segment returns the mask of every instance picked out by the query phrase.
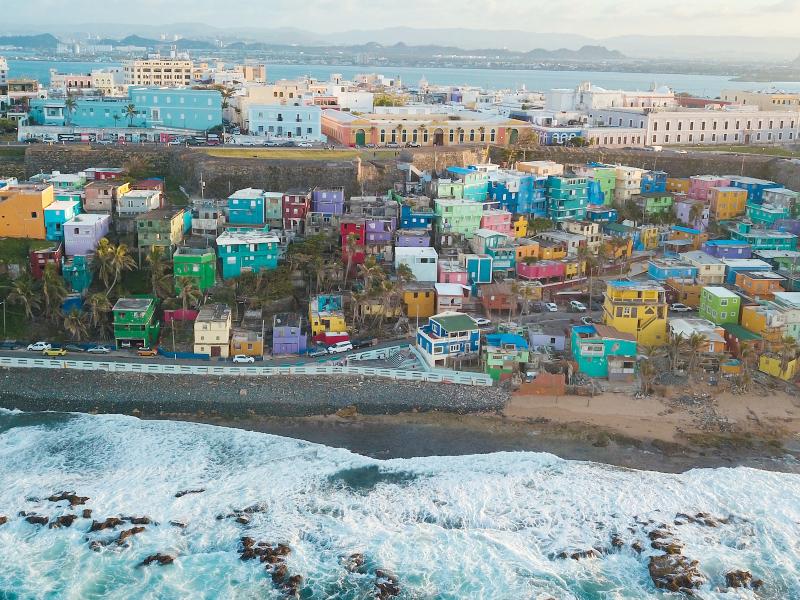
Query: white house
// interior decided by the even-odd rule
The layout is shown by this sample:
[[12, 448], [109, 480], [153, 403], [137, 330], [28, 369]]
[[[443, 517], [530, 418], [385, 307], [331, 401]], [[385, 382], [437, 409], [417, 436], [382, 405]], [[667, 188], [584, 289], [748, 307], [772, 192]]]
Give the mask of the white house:
[[142, 214], [161, 207], [161, 192], [157, 190], [131, 190], [119, 198], [117, 202], [117, 210], [119, 215], [135, 215]]
[[438, 254], [434, 248], [430, 247], [397, 247], [395, 250], [394, 265], [396, 270], [401, 265], [407, 265], [411, 270], [417, 282], [437, 282], [437, 276]]
[[265, 136], [269, 138], [286, 139], [294, 139], [306, 141], [325, 141], [326, 137], [322, 134], [321, 125], [321, 108], [317, 106], [288, 106], [276, 104], [254, 105], [249, 108], [249, 135]]

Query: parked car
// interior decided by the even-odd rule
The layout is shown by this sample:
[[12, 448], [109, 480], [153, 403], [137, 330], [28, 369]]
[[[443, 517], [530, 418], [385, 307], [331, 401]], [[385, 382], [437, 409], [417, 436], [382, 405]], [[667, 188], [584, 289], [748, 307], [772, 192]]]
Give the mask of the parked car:
[[487, 318], [483, 317], [479, 317], [474, 319], [479, 327], [483, 327], [491, 325], [491, 320]]
[[312, 148], [313, 146], [313, 144], [309, 142], [299, 142], [295, 144], [297, 147], [306, 148]]
[[95, 143], [99, 145], [110, 145], [114, 143], [111, 140], [103, 139], [101, 139], [101, 140], [97, 140]]
[[153, 348], [143, 347], [138, 349], [137, 354], [142, 357], [152, 357], [157, 356], [157, 350]]
[[100, 354], [106, 354], [111, 352], [110, 348], [106, 346], [102, 345], [98, 345], [90, 348], [86, 351], [89, 353]]
[[390, 142], [386, 144], [387, 149], [388, 148], [400, 148], [400, 144], [397, 142]]
[[84, 348], [75, 344], [68, 344], [63, 347], [68, 351], [73, 352], [85, 352]]
[[552, 302], [549, 302], [544, 304], [545, 308], [548, 312], [558, 312], [558, 308], [557, 304]]
[[692, 308], [682, 303], [674, 303], [670, 305], [670, 310], [674, 311], [675, 312], [689, 312], [693, 309]]
[[421, 146], [422, 145], [418, 142], [408, 142], [406, 145], [406, 147], [411, 148], [420, 148]]
[[588, 316], [585, 316], [581, 318], [581, 323], [584, 325], [591, 325], [595, 324], [595, 322], [593, 318]]
[[51, 344], [43, 341], [39, 341], [32, 344], [27, 345], [27, 350], [32, 351], [36, 351], [40, 352], [46, 350], [51, 349]]
[[539, 313], [544, 312], [545, 308], [542, 302], [534, 302], [531, 306], [531, 311], [535, 313]]
[[353, 345], [354, 349], [360, 349], [369, 347], [374, 346], [378, 341], [374, 338], [354, 340], [350, 341]]
[[42, 356], [63, 356], [67, 354], [67, 350], [64, 348], [54, 348], [50, 347], [42, 351]]
[[255, 357], [251, 356], [239, 354], [234, 356], [232, 360], [233, 363], [255, 363]]
[[353, 344], [349, 341], [340, 341], [332, 345], [327, 348], [327, 352], [330, 354], [336, 354], [351, 351], [354, 349]]
[[320, 348], [311, 351], [306, 354], [310, 357], [317, 357], [325, 355], [329, 354], [328, 353], [328, 349], [326, 348]]
[[569, 305], [570, 309], [576, 312], [587, 312], [587, 307], [583, 303], [577, 300], [570, 300]]

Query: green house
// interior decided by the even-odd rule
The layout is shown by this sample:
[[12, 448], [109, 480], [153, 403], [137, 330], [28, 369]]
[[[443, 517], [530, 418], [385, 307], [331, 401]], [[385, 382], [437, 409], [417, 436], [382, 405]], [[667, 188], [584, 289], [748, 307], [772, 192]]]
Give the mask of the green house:
[[710, 321], [718, 325], [731, 324], [739, 324], [741, 300], [740, 296], [724, 287], [718, 286], [708, 286], [701, 289], [700, 300], [699, 317]]
[[119, 347], [154, 347], [158, 339], [160, 324], [155, 318], [156, 301], [151, 297], [145, 296], [143, 297], [120, 298], [112, 308], [115, 344]]
[[173, 270], [176, 286], [176, 291], [181, 291], [178, 282], [179, 278], [190, 278], [194, 280], [199, 290], [203, 293], [215, 285], [217, 272], [216, 255], [212, 248], [192, 248], [181, 245], [173, 255]]
[[606, 378], [612, 381], [629, 381], [633, 379], [636, 370], [637, 350], [637, 342], [633, 335], [621, 332], [612, 327], [600, 324], [575, 326], [572, 328], [571, 345], [573, 358], [577, 362], [579, 371], [591, 377]]
[[439, 198], [435, 201], [436, 229], [440, 234], [455, 233], [460, 233], [467, 239], [471, 239], [475, 233], [480, 227], [481, 219], [483, 215], [483, 207], [482, 203], [468, 200], [448, 198]]
[[511, 333], [487, 334], [483, 348], [483, 358], [486, 373], [495, 381], [501, 381], [509, 378], [519, 369], [519, 365], [529, 362], [529, 346], [524, 337]]
[[671, 211], [673, 204], [674, 198], [672, 194], [667, 192], [649, 192], [640, 194], [639, 199], [637, 202], [642, 209], [645, 216], [649, 216], [657, 214], [667, 213]]
[[71, 257], [64, 257], [62, 265], [62, 275], [69, 288], [73, 291], [83, 295], [87, 292], [93, 280], [93, 272], [90, 257], [83, 255], [78, 255]]
[[153, 209], [136, 217], [137, 244], [140, 249], [154, 246], [169, 248], [180, 244], [183, 238], [185, 209]]

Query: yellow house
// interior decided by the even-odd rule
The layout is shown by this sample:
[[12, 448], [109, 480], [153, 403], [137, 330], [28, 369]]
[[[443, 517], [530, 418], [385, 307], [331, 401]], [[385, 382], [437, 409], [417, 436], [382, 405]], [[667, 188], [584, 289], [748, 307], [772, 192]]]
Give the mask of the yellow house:
[[572, 258], [563, 260], [565, 267], [565, 279], [575, 278], [585, 275], [585, 261]]
[[688, 193], [690, 185], [690, 180], [687, 178], [667, 178], [666, 183], [666, 191], [672, 193]]
[[650, 226], [642, 225], [640, 228], [640, 238], [643, 249], [648, 250], [656, 249], [659, 247], [660, 239], [660, 232], [658, 226]]
[[738, 216], [744, 215], [746, 211], [746, 204], [748, 195], [747, 190], [741, 188], [731, 187], [715, 187], [710, 190], [709, 196], [710, 210], [710, 215], [716, 220], [721, 220], [732, 219]]
[[667, 306], [665, 289], [661, 286], [650, 282], [618, 281], [609, 281], [607, 286], [603, 308], [603, 322], [621, 332], [633, 334], [639, 344], [649, 346], [658, 346], [666, 344], [668, 340], [667, 329]]
[[341, 295], [330, 295], [326, 294], [312, 297], [309, 303], [309, 322], [313, 337], [326, 333], [347, 332], [347, 327], [343, 310], [343, 301]]
[[52, 185], [38, 184], [22, 184], [20, 185], [13, 185], [0, 189], [0, 237], [40, 239], [45, 239], [46, 235], [44, 220], [44, 209], [54, 202], [54, 189]]
[[[607, 235], [604, 239], [603, 243], [607, 257], [613, 260], [631, 257], [633, 250], [633, 239], [629, 238], [613, 238]], [[617, 244], [613, 243], [612, 240], [622, 240], [626, 242], [624, 245], [617, 242]]]
[[539, 240], [539, 254], [538, 258], [544, 260], [559, 260], [565, 258], [567, 255], [567, 250], [566, 246], [559, 242], [545, 241]]
[[675, 301], [682, 303], [690, 307], [697, 309], [700, 304], [700, 296], [703, 285], [692, 279], [688, 279], [668, 278], [665, 285], [676, 293]]
[[233, 330], [230, 343], [230, 356], [242, 355], [260, 357], [264, 355], [264, 346], [262, 332], [247, 330]]
[[527, 235], [528, 221], [524, 215], [520, 215], [512, 224], [513, 227], [514, 237], [518, 238], [522, 238]]
[[528, 238], [521, 238], [516, 241], [515, 251], [516, 257], [516, 261], [519, 262], [524, 261], [525, 258], [538, 258], [539, 252], [539, 242]]
[[780, 311], [765, 305], [750, 304], [742, 307], [740, 324], [746, 329], [751, 332], [761, 336], [766, 342], [777, 343], [785, 336], [786, 320], [784, 314]]
[[786, 363], [785, 368], [782, 369], [782, 361], [777, 355], [770, 353], [765, 353], [760, 356], [759, 363], [759, 371], [780, 379], [787, 381], [793, 380], [797, 374], [798, 370], [798, 359], [794, 359]]
[[412, 285], [407, 286], [403, 293], [403, 304], [406, 316], [411, 319], [422, 318], [426, 318], [436, 314], [436, 301], [435, 288], [431, 285], [420, 284]]
[[396, 307], [392, 309], [388, 307], [384, 300], [380, 298], [364, 298], [366, 299], [352, 300], [358, 304], [357, 309], [358, 314], [363, 317], [377, 317], [382, 316], [386, 318], [399, 317], [402, 312], [401, 307]]
[[194, 324], [194, 353], [207, 355], [211, 357], [229, 357], [231, 325], [232, 323], [231, 310], [226, 304], [212, 304], [201, 307]]

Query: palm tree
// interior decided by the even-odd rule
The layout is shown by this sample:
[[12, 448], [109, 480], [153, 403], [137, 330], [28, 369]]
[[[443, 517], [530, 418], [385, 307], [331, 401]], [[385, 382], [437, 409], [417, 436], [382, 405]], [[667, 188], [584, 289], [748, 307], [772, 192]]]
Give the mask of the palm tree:
[[222, 98], [222, 102], [221, 107], [223, 110], [229, 107], [229, 100], [235, 95], [235, 90], [231, 88], [224, 88], [220, 91]]
[[132, 127], [134, 118], [136, 118], [137, 114], [137, 109], [133, 103], [129, 103], [125, 108], [125, 115], [129, 121], [129, 126]]
[[115, 113], [112, 115], [112, 119], [113, 119], [115, 123], [115, 127], [118, 127], [118, 123], [122, 118], [121, 114]]
[[365, 257], [364, 263], [358, 266], [357, 270], [364, 283], [364, 289], [368, 294], [372, 289], [374, 283], [386, 277], [382, 267], [377, 264], [376, 258], [372, 255]]
[[163, 248], [158, 246], [152, 246], [145, 259], [149, 267], [150, 273], [151, 289], [154, 297], [164, 299], [171, 295], [171, 275], [167, 272], [168, 266], [163, 255]]
[[780, 375], [783, 376], [787, 371], [790, 363], [795, 360], [800, 352], [800, 347], [795, 339], [789, 336], [784, 336], [779, 343], [778, 353], [780, 360]]
[[527, 233], [529, 237], [537, 235], [542, 232], [551, 230], [555, 227], [553, 221], [547, 218], [535, 217], [528, 222]]
[[77, 309], [72, 309], [69, 313], [64, 316], [64, 328], [66, 332], [70, 334], [71, 338], [75, 341], [79, 341], [87, 336], [88, 331], [85, 313]]
[[746, 392], [748, 391], [752, 382], [752, 371], [758, 358], [759, 354], [754, 342], [750, 341], [741, 343], [739, 357], [742, 366], [741, 383], [742, 390]]
[[107, 296], [115, 286], [124, 271], [130, 271], [136, 269], [136, 262], [130, 255], [127, 245], [123, 244], [115, 245], [109, 242], [106, 238], [102, 238], [95, 253], [94, 265], [99, 274], [101, 279], [106, 287]]
[[706, 346], [707, 342], [706, 338], [701, 334], [695, 332], [690, 335], [685, 344], [689, 356], [688, 371], [690, 376], [694, 374], [697, 368], [697, 364], [701, 353]]
[[108, 317], [112, 309], [112, 306], [106, 294], [101, 292], [97, 292], [90, 295], [85, 304], [85, 307], [88, 313], [88, 317], [90, 326], [98, 329], [101, 334], [105, 332], [106, 326], [109, 321]]
[[652, 392], [652, 386], [656, 372], [656, 368], [650, 359], [644, 359], [639, 362], [639, 372], [641, 383], [641, 390], [643, 394], [648, 395]]
[[202, 296], [201, 292], [197, 286], [196, 282], [193, 278], [185, 277], [179, 277], [176, 283], [179, 288], [179, 291], [177, 296], [181, 302], [183, 310], [186, 311], [192, 306], [196, 306], [199, 302]]
[[703, 214], [704, 209], [703, 205], [696, 201], [691, 207], [688, 214], [689, 226], [696, 227], [701, 218]]
[[593, 277], [598, 266], [598, 262], [597, 259], [587, 246], [583, 245], [578, 248], [577, 255], [578, 261], [584, 265], [585, 265], [585, 271], [588, 276], [588, 293], [590, 301], [593, 296]]
[[36, 288], [36, 282], [30, 275], [25, 274], [15, 280], [11, 288], [8, 298], [9, 303], [21, 306], [27, 319], [32, 320], [34, 312], [39, 310], [41, 303], [40, 296]]
[[667, 355], [669, 359], [671, 371], [676, 371], [679, 359], [685, 348], [687, 339], [681, 332], [679, 334], [671, 338], [666, 347]]
[[67, 125], [71, 124], [72, 114], [77, 108], [77, 103], [75, 99], [71, 94], [67, 94], [65, 101], [64, 106], [66, 112], [65, 116], [65, 120]]
[[60, 314], [62, 304], [67, 295], [67, 290], [64, 280], [58, 272], [54, 263], [48, 263], [45, 267], [42, 280], [42, 294], [44, 301], [44, 311], [46, 316], [54, 321]]
[[345, 251], [347, 256], [346, 261], [346, 269], [344, 281], [345, 285], [347, 282], [352, 268], [352, 264], [356, 250], [358, 247], [358, 235], [354, 233], [351, 233], [347, 235], [345, 243]]

